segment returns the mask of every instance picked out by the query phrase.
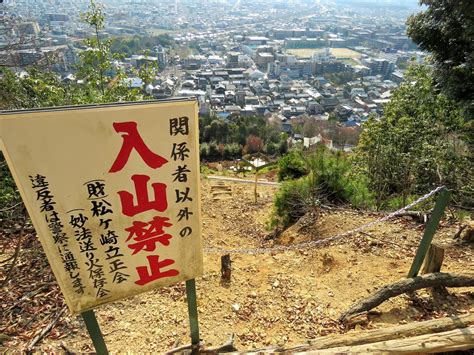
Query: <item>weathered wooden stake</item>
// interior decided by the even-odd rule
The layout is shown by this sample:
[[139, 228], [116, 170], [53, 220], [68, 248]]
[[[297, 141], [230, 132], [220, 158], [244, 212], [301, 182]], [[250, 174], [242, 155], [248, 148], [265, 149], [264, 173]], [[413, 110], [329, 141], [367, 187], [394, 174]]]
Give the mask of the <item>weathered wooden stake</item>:
[[430, 218], [426, 225], [424, 233], [416, 254], [407, 277], [410, 278], [417, 276], [424, 259], [432, 240], [443, 214], [449, 200], [450, 194], [448, 190], [444, 188], [440, 193]]
[[97, 354], [98, 355], [108, 355], [108, 350], [106, 345], [98, 323], [93, 310], [89, 310], [81, 313], [83, 319], [85, 323], [90, 336]]
[[424, 262], [422, 269], [422, 274], [426, 274], [436, 272], [440, 272], [444, 258], [444, 248], [432, 243], [429, 248], [426, 256]]
[[227, 283], [231, 281], [231, 270], [232, 272], [231, 265], [231, 261], [230, 254], [226, 254], [226, 255], [221, 256], [221, 278], [223, 282], [227, 282]]
[[[426, 256], [424, 262], [421, 273], [423, 274], [427, 274], [441, 271], [442, 263], [443, 263], [445, 250], [441, 247], [437, 245], [432, 243], [430, 246]], [[435, 294], [439, 296], [446, 296], [449, 294], [446, 288], [438, 286], [436, 286], [430, 289], [432, 295], [435, 296]]]

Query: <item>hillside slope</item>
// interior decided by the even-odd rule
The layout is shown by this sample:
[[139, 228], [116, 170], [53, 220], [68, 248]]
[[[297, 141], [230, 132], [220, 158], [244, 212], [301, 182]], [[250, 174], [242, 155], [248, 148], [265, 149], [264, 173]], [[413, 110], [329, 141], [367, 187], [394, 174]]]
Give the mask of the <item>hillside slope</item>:
[[[205, 254], [205, 273], [197, 282], [198, 302], [201, 337], [206, 345], [218, 346], [224, 343], [231, 333], [235, 333], [235, 346], [239, 349], [254, 349], [270, 345], [291, 346], [319, 336], [347, 331], [337, 322], [338, 316], [360, 297], [366, 296], [380, 286], [399, 280], [407, 274], [423, 227], [409, 219], [399, 218], [371, 228], [360, 234], [338, 241], [337, 244], [315, 248], [258, 254], [232, 254], [232, 280], [228, 285], [221, 284], [220, 269], [220, 256], [226, 253]], [[299, 230], [296, 226], [288, 230], [275, 242], [264, 226], [270, 217], [275, 186], [259, 186], [259, 203], [253, 204], [253, 185], [225, 184], [232, 193], [213, 196], [210, 180], [202, 180], [203, 220], [203, 241], [206, 247], [216, 247], [224, 249], [270, 247], [276, 243], [291, 245], [310, 239], [326, 238], [376, 219], [379, 215], [347, 210], [335, 210], [322, 213], [314, 225]], [[163, 351], [189, 342], [187, 310], [184, 283], [100, 307], [96, 313], [110, 351]], [[376, 328], [474, 311], [474, 294], [471, 289], [453, 289], [447, 299], [435, 302], [422, 290], [416, 303], [403, 295], [383, 303], [369, 318], [369, 322], [356, 328]], [[93, 351], [92, 344], [80, 318], [65, 316], [51, 335], [40, 344], [41, 350], [58, 349], [62, 344], [71, 351]], [[456, 226], [444, 221], [434, 240], [447, 247], [443, 271], [456, 273], [474, 269], [474, 249], [470, 246], [452, 241]], [[13, 336], [6, 346], [25, 346], [28, 337]]]

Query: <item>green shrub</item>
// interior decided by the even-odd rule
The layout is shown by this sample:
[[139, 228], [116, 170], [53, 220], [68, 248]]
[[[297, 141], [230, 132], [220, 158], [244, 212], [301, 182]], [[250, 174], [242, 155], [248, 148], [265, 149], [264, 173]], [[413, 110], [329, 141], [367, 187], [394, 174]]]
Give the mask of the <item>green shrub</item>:
[[320, 198], [328, 203], [335, 204], [351, 204], [358, 207], [368, 207], [372, 205], [372, 198], [369, 192], [366, 181], [362, 176], [352, 173], [352, 165], [349, 159], [345, 156], [343, 152], [334, 152], [330, 151], [324, 147], [318, 147], [315, 153], [307, 158], [307, 163], [309, 167], [310, 173], [314, 178], [314, 184], [318, 187], [318, 191]]
[[231, 144], [226, 144], [224, 147], [224, 158], [227, 159], [235, 159], [241, 156], [242, 154], [242, 148], [239, 144], [235, 143], [229, 143]]
[[207, 165], [203, 164], [201, 164], [200, 167], [200, 173], [205, 176], [210, 175], [211, 175], [215, 172], [214, 171], [210, 169]]
[[274, 209], [273, 224], [279, 224], [285, 227], [294, 223], [308, 211], [310, 207], [316, 205], [318, 202], [312, 199], [315, 194], [310, 183], [310, 179], [306, 176], [298, 180], [284, 181], [275, 197], [274, 204]]
[[[356, 207], [373, 207], [373, 197], [369, 192], [365, 178], [352, 173], [350, 160], [341, 152], [334, 153], [320, 146], [315, 153], [303, 160], [304, 167], [309, 174], [296, 180], [283, 182], [275, 198], [274, 207], [273, 225], [278, 224], [286, 227], [295, 222], [306, 213], [312, 211], [321, 204], [343, 205], [350, 204]], [[296, 152], [288, 162], [294, 162], [300, 153]], [[290, 164], [284, 161], [285, 166]]]
[[0, 178], [1, 176], [0, 183], [0, 204], [2, 207], [8, 205], [14, 201], [18, 200], [20, 197], [14, 181], [2, 152], [0, 152]]
[[[3, 225], [11, 219], [13, 215], [18, 215], [18, 211], [23, 211], [23, 206], [22, 201], [15, 183], [8, 167], [2, 153], [0, 151], [0, 221], [0, 225], [4, 226]], [[22, 216], [25, 212], [21, 212]]]
[[221, 158], [221, 154], [220, 153], [219, 148], [216, 142], [212, 142], [210, 143], [209, 144], [209, 151], [208, 158], [211, 160], [217, 160]]
[[266, 154], [271, 156], [276, 155], [279, 151], [279, 145], [275, 143], [269, 142], [264, 148], [264, 150]]
[[200, 146], [200, 158], [201, 160], [206, 159], [209, 157], [209, 144], [205, 143], [201, 143]]
[[[418, 195], [412, 194], [407, 197], [405, 200], [403, 196], [393, 196], [384, 200], [381, 206], [382, 209], [392, 211], [397, 210], [413, 202], [422, 195]], [[428, 210], [434, 207], [434, 201], [435, 203], [437, 196], [437, 195], [428, 199], [418, 204], [415, 208], [417, 210]]]
[[280, 155], [283, 155], [287, 153], [288, 151], [288, 143], [286, 139], [286, 135], [283, 135], [281, 140], [279, 144], [279, 151]]
[[287, 154], [280, 159], [278, 163], [279, 169], [278, 176], [278, 180], [280, 181], [297, 179], [308, 174], [308, 169], [301, 151], [293, 150]]

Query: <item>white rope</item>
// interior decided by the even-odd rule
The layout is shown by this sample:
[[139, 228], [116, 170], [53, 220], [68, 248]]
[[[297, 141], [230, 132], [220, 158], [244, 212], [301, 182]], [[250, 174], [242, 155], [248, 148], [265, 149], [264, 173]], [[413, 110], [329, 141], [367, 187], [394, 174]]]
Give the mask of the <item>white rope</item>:
[[332, 242], [336, 240], [342, 239], [385, 221], [386, 221], [398, 215], [403, 213], [434, 195], [444, 188], [444, 186], [440, 186], [402, 208], [374, 221], [367, 223], [356, 228], [324, 239], [308, 241], [290, 245], [279, 245], [271, 247], [248, 248], [230, 249], [225, 249], [214, 247], [204, 247], [204, 253], [223, 254], [260, 254], [281, 251], [297, 250], [309, 247], [312, 247]]

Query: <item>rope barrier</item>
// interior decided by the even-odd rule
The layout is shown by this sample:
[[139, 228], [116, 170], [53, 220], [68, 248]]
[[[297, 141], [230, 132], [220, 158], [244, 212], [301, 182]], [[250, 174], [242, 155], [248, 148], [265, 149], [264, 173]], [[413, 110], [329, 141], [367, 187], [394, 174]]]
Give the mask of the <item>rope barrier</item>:
[[444, 188], [444, 186], [440, 186], [402, 208], [374, 221], [364, 224], [354, 229], [320, 240], [313, 240], [291, 245], [279, 245], [271, 247], [244, 248], [230, 249], [226, 249], [214, 247], [206, 247], [203, 249], [205, 253], [214, 254], [261, 254], [275, 252], [279, 252], [304, 249], [304, 248], [313, 247], [329, 243], [337, 240], [342, 239], [385, 221], [405, 212], [415, 206], [431, 197]]

